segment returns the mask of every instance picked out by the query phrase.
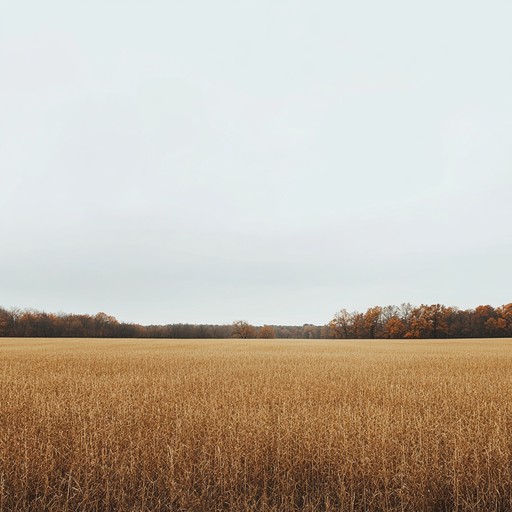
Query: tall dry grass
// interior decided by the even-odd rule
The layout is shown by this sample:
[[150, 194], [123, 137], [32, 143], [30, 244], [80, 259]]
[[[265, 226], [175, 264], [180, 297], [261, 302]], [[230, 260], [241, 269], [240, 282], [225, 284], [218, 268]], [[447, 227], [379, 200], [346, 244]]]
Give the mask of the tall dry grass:
[[512, 510], [512, 340], [448, 341], [254, 341], [44, 340], [0, 339], [0, 510], [82, 511], [103, 510], [235, 511], [456, 510]]

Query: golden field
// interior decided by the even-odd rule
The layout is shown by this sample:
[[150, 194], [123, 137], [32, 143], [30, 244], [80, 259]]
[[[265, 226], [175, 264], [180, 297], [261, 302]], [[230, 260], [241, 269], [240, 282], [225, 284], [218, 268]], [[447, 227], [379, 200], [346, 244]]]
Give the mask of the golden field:
[[325, 340], [190, 340], [0, 339], [0, 511], [87, 511], [345, 511], [512, 510], [512, 340], [363, 341]]

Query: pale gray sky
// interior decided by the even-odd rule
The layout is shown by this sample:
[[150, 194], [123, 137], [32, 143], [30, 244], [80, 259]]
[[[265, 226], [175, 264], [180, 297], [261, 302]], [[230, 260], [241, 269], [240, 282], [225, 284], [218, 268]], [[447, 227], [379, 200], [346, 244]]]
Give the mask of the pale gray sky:
[[289, 0], [43, 1], [0, 0], [0, 305], [70, 312], [108, 312], [122, 320], [146, 323], [198, 322], [227, 323], [236, 319], [279, 324], [326, 323], [339, 308], [358, 309], [407, 301], [472, 307], [483, 302], [498, 305], [512, 300], [512, 3], [508, 1], [307, 1]]

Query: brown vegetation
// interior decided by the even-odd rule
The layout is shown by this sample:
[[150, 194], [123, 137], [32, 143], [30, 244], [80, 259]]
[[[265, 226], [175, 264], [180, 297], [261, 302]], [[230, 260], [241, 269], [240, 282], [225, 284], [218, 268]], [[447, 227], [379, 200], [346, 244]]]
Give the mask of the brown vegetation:
[[233, 337], [238, 338], [247, 339], [256, 337], [256, 332], [255, 328], [246, 321], [241, 320], [233, 322], [232, 326], [233, 330]]
[[95, 315], [79, 314], [57, 314], [27, 309], [5, 309], [0, 307], [0, 337], [40, 337], [105, 338], [173, 338], [184, 339], [211, 338], [215, 339], [236, 337], [243, 338], [257, 337], [266, 338], [276, 337], [281, 338], [329, 338], [329, 326], [317, 326], [306, 324], [302, 326], [271, 326], [255, 327], [244, 321], [237, 321], [232, 324], [220, 325], [196, 324], [141, 325], [137, 324], [120, 322], [114, 317], [101, 312]]
[[28, 511], [112, 510], [135, 511], [251, 511], [512, 510], [512, 340], [418, 341], [258, 341], [254, 340], [198, 341], [2, 339], [0, 343], [0, 511]]
[[466, 310], [435, 304], [416, 307], [406, 303], [399, 306], [373, 307], [364, 312], [349, 312], [345, 309], [340, 310], [328, 325], [318, 326], [307, 324], [300, 326], [268, 326], [256, 327], [245, 321], [236, 321], [229, 325], [183, 324], [153, 325], [145, 326], [120, 322], [114, 317], [101, 312], [95, 315], [55, 314], [38, 311], [0, 308], [0, 337], [88, 337], [111, 338], [177, 338], [181, 339], [210, 338], [301, 338], [305, 339], [338, 338], [356, 339], [401, 338], [464, 338], [507, 337], [512, 336], [512, 303], [495, 308], [487, 305]]
[[364, 313], [355, 312], [349, 313], [345, 308], [338, 312], [329, 324], [330, 334], [332, 338], [361, 338], [365, 339], [390, 338], [422, 339], [503, 337], [512, 336], [512, 303], [496, 308], [488, 305], [484, 306], [479, 306], [473, 310], [461, 310], [457, 308], [437, 304], [414, 307], [409, 304], [403, 304], [399, 307], [393, 306], [370, 308]]
[[264, 339], [270, 339], [275, 338], [275, 331], [273, 327], [268, 325], [265, 325], [259, 329], [258, 333], [258, 337]]

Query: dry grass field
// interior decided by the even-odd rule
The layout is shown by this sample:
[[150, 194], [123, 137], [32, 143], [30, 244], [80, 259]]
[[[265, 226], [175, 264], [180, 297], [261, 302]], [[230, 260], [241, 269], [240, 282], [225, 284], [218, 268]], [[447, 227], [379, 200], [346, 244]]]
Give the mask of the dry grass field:
[[345, 511], [512, 510], [512, 340], [409, 341], [183, 340], [54, 340], [0, 339], [0, 510], [83, 511], [95, 510], [150, 511]]

